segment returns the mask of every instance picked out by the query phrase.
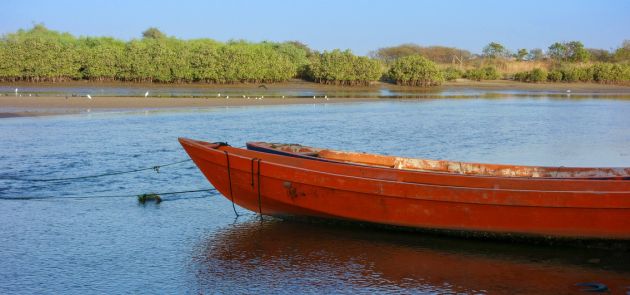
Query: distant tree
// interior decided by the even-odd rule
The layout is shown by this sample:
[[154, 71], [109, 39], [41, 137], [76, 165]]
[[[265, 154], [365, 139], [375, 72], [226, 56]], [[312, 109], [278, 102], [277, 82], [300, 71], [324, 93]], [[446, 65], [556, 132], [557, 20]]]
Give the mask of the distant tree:
[[524, 49], [519, 49], [515, 56], [515, 57], [518, 61], [522, 61], [527, 57], [528, 53], [527, 49], [526, 49], [522, 48]]
[[471, 58], [472, 54], [468, 51], [463, 49], [441, 46], [432, 46], [424, 47], [414, 44], [403, 44], [398, 46], [381, 48], [375, 51], [368, 53], [370, 57], [384, 61], [386, 63], [390, 63], [400, 58], [415, 55], [421, 55], [430, 60], [439, 63], [451, 63], [455, 60], [457, 62], [462, 62]]
[[601, 49], [589, 48], [585, 49], [588, 51], [591, 57], [591, 60], [599, 62], [609, 62], [613, 60], [614, 54], [607, 50]]
[[482, 54], [484, 57], [491, 58], [498, 58], [507, 57], [508, 55], [508, 50], [501, 44], [496, 42], [492, 42], [483, 48]]
[[566, 59], [567, 53], [567, 49], [565, 45], [563, 43], [555, 42], [548, 48], [548, 54], [550, 58], [557, 61], [561, 61]]
[[569, 61], [576, 62], [585, 62], [589, 60], [590, 58], [590, 53], [585, 49], [583, 44], [579, 41], [572, 41], [565, 44], [565, 45], [567, 49], [567, 58]]
[[557, 61], [583, 62], [590, 60], [590, 53], [585, 49], [583, 44], [579, 41], [572, 41], [563, 43], [557, 42], [551, 45], [548, 52], [549, 56], [553, 59]]
[[630, 61], [630, 40], [624, 40], [621, 47], [620, 47], [615, 51], [614, 55], [614, 59], [617, 61]]
[[543, 50], [538, 48], [536, 48], [530, 50], [527, 57], [528, 60], [541, 60], [545, 58], [545, 56]]
[[387, 63], [392, 62], [397, 59], [402, 57], [420, 54], [421, 46], [414, 44], [404, 44], [396, 46], [381, 48], [373, 52], [370, 52], [369, 56], [373, 58], [385, 61]]
[[150, 27], [142, 33], [143, 38], [154, 39], [161, 39], [166, 37], [166, 35], [158, 29], [154, 27]]

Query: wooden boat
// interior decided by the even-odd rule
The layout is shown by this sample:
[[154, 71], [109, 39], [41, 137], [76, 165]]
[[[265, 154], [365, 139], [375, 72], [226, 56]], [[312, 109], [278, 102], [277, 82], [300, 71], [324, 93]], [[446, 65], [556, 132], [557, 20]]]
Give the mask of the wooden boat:
[[[231, 201], [249, 210], [262, 214], [280, 217], [293, 216], [305, 216], [338, 219], [415, 228], [469, 233], [567, 238], [630, 240], [630, 191], [625, 180], [553, 179], [526, 177], [506, 177], [434, 173], [429, 180], [414, 182], [396, 180], [398, 170], [307, 159], [241, 149], [218, 143], [211, 143], [181, 138], [180, 143], [213, 186]], [[564, 183], [571, 189], [561, 189]], [[387, 177], [377, 177], [380, 172]]]

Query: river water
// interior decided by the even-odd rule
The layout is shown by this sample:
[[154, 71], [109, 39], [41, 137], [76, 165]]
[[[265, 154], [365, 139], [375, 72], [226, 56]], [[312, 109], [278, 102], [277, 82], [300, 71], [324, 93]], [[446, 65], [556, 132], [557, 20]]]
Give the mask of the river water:
[[506, 242], [470, 240], [358, 227], [309, 224], [269, 219], [260, 224], [255, 214], [237, 207], [242, 216], [236, 219], [228, 200], [212, 191], [164, 196], [164, 203], [139, 205], [133, 194], [209, 189], [210, 185], [191, 162], [134, 173], [67, 181], [37, 182], [24, 180], [72, 177], [136, 169], [187, 159], [176, 138], [181, 136], [210, 141], [226, 141], [235, 146], [243, 146], [246, 141], [275, 141], [396, 155], [480, 162], [567, 166], [630, 166], [630, 101], [604, 98], [578, 99], [539, 96], [509, 95], [500, 99], [422, 99], [343, 104], [231, 107], [196, 109], [126, 111], [0, 120], [0, 294], [62, 294], [266, 293], [516, 293], [561, 294], [582, 292], [576, 283], [601, 282], [620, 295], [630, 290], [630, 254], [625, 250], [597, 250], [563, 246], [511, 244]]

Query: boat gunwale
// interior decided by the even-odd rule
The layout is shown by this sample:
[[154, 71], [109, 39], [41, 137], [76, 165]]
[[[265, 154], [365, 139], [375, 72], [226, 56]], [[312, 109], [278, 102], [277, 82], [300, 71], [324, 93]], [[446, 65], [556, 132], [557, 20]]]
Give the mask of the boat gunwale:
[[[307, 146], [299, 144], [290, 144], [255, 141], [246, 143], [247, 147], [254, 146], [256, 151], [271, 150], [292, 155], [300, 158], [339, 163], [351, 165], [364, 166], [385, 169], [392, 169], [400, 171], [410, 171], [420, 173], [425, 173], [439, 175], [453, 175], [483, 177], [491, 177], [517, 179], [537, 179], [578, 180], [586, 180], [625, 181], [630, 180], [630, 167], [588, 167], [566, 166], [544, 166], [503, 164], [440, 160], [386, 155], [361, 152], [345, 151]], [[389, 158], [395, 162], [420, 161], [425, 161], [457, 165], [461, 166], [466, 165], [484, 167], [493, 167], [494, 172], [489, 173], [485, 171], [473, 173], [469, 173], [453, 171], [442, 171], [429, 169], [413, 168], [404, 169], [393, 165], [382, 165], [334, 158], [318, 157], [303, 153], [294, 151], [286, 151], [283, 147], [304, 149], [316, 153], [322, 152], [340, 154], [348, 156], [357, 155], [384, 158]], [[548, 173], [570, 173], [573, 169], [575, 173], [599, 172], [606, 174], [601, 176], [545, 176], [523, 175], [502, 175], [499, 171], [508, 170], [514, 170], [523, 169], [529, 170], [532, 174], [538, 170]]]

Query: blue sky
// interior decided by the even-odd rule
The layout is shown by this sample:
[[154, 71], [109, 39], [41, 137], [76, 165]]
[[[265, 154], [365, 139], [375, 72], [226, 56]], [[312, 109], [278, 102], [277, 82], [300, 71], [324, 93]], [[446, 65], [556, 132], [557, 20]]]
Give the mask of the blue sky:
[[127, 40], [139, 37], [142, 31], [151, 26], [157, 27], [168, 35], [186, 39], [204, 37], [225, 41], [232, 39], [283, 41], [300, 40], [315, 49], [349, 48], [359, 55], [378, 48], [406, 43], [453, 46], [479, 52], [488, 42], [497, 41], [512, 50], [520, 48], [546, 48], [555, 41], [581, 40], [587, 47], [610, 49], [618, 47], [624, 39], [630, 39], [630, 0], [585, 1], [581, 0], [475, 1], [372, 1], [362, 0], [260, 1], [230, 0], [218, 1], [121, 1], [117, 0], [67, 1], [63, 0], [49, 1], [10, 0], [2, 3], [0, 11], [0, 33], [5, 34], [40, 23], [52, 29], [71, 33], [75, 35], [111, 36]]

